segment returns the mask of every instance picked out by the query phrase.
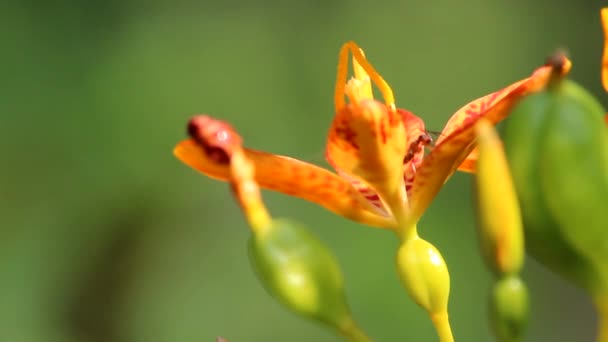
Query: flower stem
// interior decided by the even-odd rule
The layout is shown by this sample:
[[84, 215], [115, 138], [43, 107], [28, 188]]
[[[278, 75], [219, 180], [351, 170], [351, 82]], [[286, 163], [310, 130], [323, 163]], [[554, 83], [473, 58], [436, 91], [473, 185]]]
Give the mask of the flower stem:
[[447, 312], [443, 313], [431, 314], [431, 319], [436, 329], [440, 342], [454, 342], [454, 340], [451, 329], [449, 321]]
[[371, 338], [367, 336], [367, 334], [351, 319], [343, 323], [340, 328], [340, 332], [348, 341], [353, 342], [372, 342]]
[[248, 159], [240, 148], [233, 152], [230, 164], [232, 188], [235, 195], [238, 200], [251, 228], [254, 233], [262, 233], [268, 230], [272, 219], [265, 206], [262, 200], [259, 188], [254, 176], [255, 172], [254, 164]]
[[606, 295], [597, 297], [595, 301], [596, 303], [598, 314], [598, 337], [597, 342], [608, 342], [608, 295]]

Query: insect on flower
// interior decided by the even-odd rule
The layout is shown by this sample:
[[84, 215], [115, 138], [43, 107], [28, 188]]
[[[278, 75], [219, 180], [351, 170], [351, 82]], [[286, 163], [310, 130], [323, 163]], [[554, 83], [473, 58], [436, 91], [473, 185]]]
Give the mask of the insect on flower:
[[434, 135], [440, 134], [433, 132], [429, 131], [425, 131], [425, 132], [418, 136], [418, 138], [412, 142], [410, 144], [407, 151], [403, 161], [404, 164], [408, 163], [417, 153], [421, 152], [423, 148], [430, 147], [434, 144], [434, 140], [431, 134], [436, 134]]

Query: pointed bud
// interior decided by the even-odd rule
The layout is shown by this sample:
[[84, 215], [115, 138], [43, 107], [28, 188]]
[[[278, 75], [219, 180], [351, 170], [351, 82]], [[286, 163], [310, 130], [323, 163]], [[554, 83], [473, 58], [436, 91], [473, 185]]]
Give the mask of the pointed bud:
[[430, 243], [416, 236], [412, 238], [405, 240], [400, 247], [397, 254], [397, 265], [398, 271], [401, 281], [411, 298], [428, 312], [440, 336], [442, 341], [451, 340], [451, 331], [448, 319], [448, 301], [450, 286], [450, 280], [447, 267], [439, 251]]
[[519, 272], [524, 260], [524, 252], [523, 231], [520, 210], [513, 184], [501, 143], [491, 123], [485, 120], [480, 120], [476, 126], [478, 154], [476, 179], [477, 201], [478, 232], [482, 253], [488, 265], [498, 274]]
[[528, 292], [526, 287], [519, 277], [515, 276], [508, 276], [496, 282], [490, 298], [490, 320], [492, 329], [496, 337], [499, 342], [513, 342], [522, 340], [527, 324], [529, 312], [528, 303]]
[[352, 317], [346, 300], [342, 275], [336, 260], [329, 250], [318, 239], [305, 229], [293, 222], [282, 219], [275, 219], [268, 228], [252, 236], [250, 243], [250, 259], [254, 269], [266, 290], [280, 302], [297, 314], [317, 320], [327, 324], [338, 330], [342, 334], [349, 336], [356, 341], [367, 341], [367, 337], [356, 325]]
[[547, 207], [559, 223], [562, 231], [572, 245], [585, 255], [603, 265], [608, 272], [608, 215], [605, 210], [608, 206], [608, 128], [604, 123], [604, 110], [597, 100], [583, 88], [571, 81], [562, 80], [547, 91], [546, 108], [548, 118], [545, 125], [545, 133], [540, 143], [542, 153], [539, 157], [539, 172], [544, 175], [540, 180], [542, 189]]
[[605, 209], [608, 205], [608, 129], [603, 121], [605, 112], [599, 104], [587, 91], [570, 81], [556, 78], [545, 91], [529, 96], [516, 106], [505, 129], [505, 148], [521, 205], [528, 249], [532, 255], [554, 271], [594, 294], [608, 292], [608, 229], [608, 216]]

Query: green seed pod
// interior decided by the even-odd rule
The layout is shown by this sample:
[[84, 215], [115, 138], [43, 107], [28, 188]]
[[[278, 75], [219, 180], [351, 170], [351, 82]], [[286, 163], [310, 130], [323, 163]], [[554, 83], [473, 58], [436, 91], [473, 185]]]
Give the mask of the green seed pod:
[[282, 219], [274, 219], [268, 229], [264, 229], [259, 233], [252, 236], [249, 247], [251, 261], [254, 269], [267, 291], [280, 302], [298, 314], [321, 321], [335, 328], [343, 334], [351, 336], [360, 335], [358, 341], [366, 341], [364, 335], [355, 325], [346, 301], [343, 280], [337, 261], [328, 249], [316, 237], [296, 223]]
[[439, 251], [430, 243], [418, 237], [406, 240], [400, 247], [397, 254], [397, 268], [403, 285], [414, 300], [418, 304], [431, 314], [438, 314], [447, 313], [448, 300], [450, 285], [450, 280], [447, 267]]
[[505, 149], [520, 202], [528, 251], [541, 262], [559, 274], [592, 292], [602, 289], [608, 289], [608, 273], [605, 264], [608, 256], [604, 254], [602, 263], [597, 255], [604, 253], [607, 233], [598, 227], [608, 227], [605, 208], [608, 198], [606, 190], [606, 151], [608, 147], [605, 124], [602, 120], [603, 110], [590, 95], [570, 81], [555, 80], [547, 90], [527, 97], [516, 106], [506, 125], [504, 137]]
[[525, 285], [518, 276], [511, 275], [500, 279], [495, 284], [490, 299], [490, 317], [491, 327], [498, 341], [503, 342], [513, 342], [522, 340], [527, 324], [529, 311], [528, 298], [528, 292]]
[[541, 187], [547, 207], [558, 222], [562, 232], [572, 245], [582, 253], [604, 265], [606, 271], [608, 271], [608, 199], [608, 129], [603, 118], [605, 111], [597, 101], [585, 89], [570, 81], [562, 81], [554, 85], [548, 93], [550, 97], [547, 111], [551, 113], [545, 124], [545, 133], [540, 147], [543, 152], [539, 159], [539, 171], [543, 176], [541, 180]]

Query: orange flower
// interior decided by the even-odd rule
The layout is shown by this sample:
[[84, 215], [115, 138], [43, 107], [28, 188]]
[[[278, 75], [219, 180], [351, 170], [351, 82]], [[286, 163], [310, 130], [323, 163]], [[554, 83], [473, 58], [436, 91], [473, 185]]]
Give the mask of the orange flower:
[[[339, 215], [368, 225], [391, 229], [402, 234], [414, 226], [443, 185], [456, 169], [472, 172], [476, 162], [474, 125], [482, 116], [494, 125], [505, 118], [516, 101], [525, 95], [543, 88], [551, 75], [552, 63], [541, 67], [530, 76], [498, 91], [473, 101], [458, 110], [447, 123], [431, 152], [425, 155], [424, 145], [430, 142], [421, 118], [405, 110], [397, 108], [391, 88], [366, 59], [361, 49], [353, 42], [348, 42], [341, 48], [339, 60], [335, 94], [335, 117], [330, 129], [325, 156], [337, 173], [333, 173], [317, 166], [287, 157], [244, 148], [245, 156], [255, 164], [255, 179], [261, 187], [312, 201]], [[217, 162], [210, 151], [201, 149], [191, 138], [179, 143], [174, 150], [175, 155], [186, 164], [211, 177], [225, 181], [229, 180], [230, 172], [227, 166]], [[372, 92], [372, 81], [384, 96], [384, 103], [374, 99]], [[347, 81], [349, 53], [352, 54], [354, 77]], [[564, 57], [561, 61], [565, 73], [569, 70], [570, 62]]]

